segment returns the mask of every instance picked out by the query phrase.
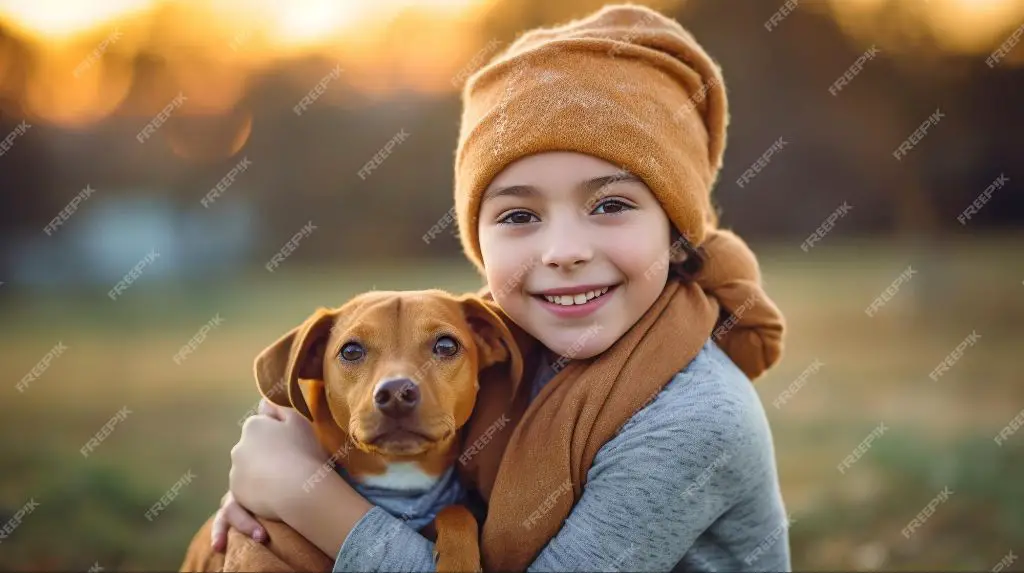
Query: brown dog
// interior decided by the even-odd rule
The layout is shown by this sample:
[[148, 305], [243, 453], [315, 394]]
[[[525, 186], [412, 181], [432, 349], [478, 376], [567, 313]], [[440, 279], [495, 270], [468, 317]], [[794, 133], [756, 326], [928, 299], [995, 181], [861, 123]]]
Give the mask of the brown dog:
[[[521, 376], [522, 360], [509, 329], [483, 301], [473, 296], [456, 297], [439, 290], [399, 292], [375, 291], [359, 295], [338, 309], [321, 309], [263, 351], [256, 359], [255, 370], [260, 392], [273, 403], [294, 408], [312, 422], [315, 433], [340, 472], [363, 496], [432, 537], [436, 530], [439, 571], [474, 571], [480, 569], [476, 520], [462, 504], [466, 499], [453, 466], [461, 450], [460, 431], [471, 415], [479, 387], [478, 373], [489, 366], [508, 362], [510, 376]], [[273, 569], [329, 570], [334, 559], [314, 549], [319, 559], [293, 553], [309, 553], [312, 546], [284, 524], [260, 520], [272, 538], [269, 547], [280, 563], [263, 563]], [[229, 562], [210, 551], [211, 519], [195, 536], [182, 566], [183, 571], [231, 570], [230, 543], [245, 543], [245, 538], [234, 530], [229, 537]]]

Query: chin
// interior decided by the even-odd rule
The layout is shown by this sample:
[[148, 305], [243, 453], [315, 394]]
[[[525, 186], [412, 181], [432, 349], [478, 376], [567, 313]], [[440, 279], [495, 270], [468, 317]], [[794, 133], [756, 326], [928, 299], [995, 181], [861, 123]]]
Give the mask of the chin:
[[437, 447], [436, 442], [425, 442], [411, 443], [400, 442], [398, 443], [368, 444], [368, 453], [392, 457], [404, 457], [421, 455]]
[[438, 447], [438, 442], [431, 441], [417, 438], [387, 439], [378, 440], [371, 442], [361, 438], [356, 438], [354, 441], [357, 448], [366, 453], [394, 457], [413, 456], [425, 453]]
[[575, 360], [583, 360], [595, 357], [610, 348], [617, 338], [611, 338], [606, 328], [599, 333], [591, 336], [575, 334], [554, 339], [540, 339], [547, 348], [561, 356], [565, 356]]
[[[367, 453], [395, 457], [403, 457], [420, 455], [449, 445], [456, 433], [448, 431], [442, 431], [438, 433], [423, 431], [408, 431], [401, 429], [397, 429], [385, 432], [375, 431], [359, 431], [353, 434], [353, 440], [357, 449]], [[433, 436], [440, 435], [439, 439]]]

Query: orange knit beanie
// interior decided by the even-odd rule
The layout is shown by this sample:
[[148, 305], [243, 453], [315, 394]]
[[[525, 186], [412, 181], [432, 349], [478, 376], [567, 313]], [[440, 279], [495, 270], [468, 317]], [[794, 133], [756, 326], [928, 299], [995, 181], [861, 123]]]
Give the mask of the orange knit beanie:
[[469, 78], [462, 92], [463, 109], [455, 168], [455, 203], [460, 239], [467, 257], [482, 271], [478, 226], [481, 197], [493, 178], [509, 164], [525, 156], [546, 151], [574, 151], [602, 158], [642, 178], [658, 199], [675, 228], [695, 246], [702, 244], [716, 220], [709, 197], [721, 165], [728, 119], [726, 95], [719, 67], [681, 24], [649, 8], [633, 5], [612, 5], [563, 26], [529, 31]]

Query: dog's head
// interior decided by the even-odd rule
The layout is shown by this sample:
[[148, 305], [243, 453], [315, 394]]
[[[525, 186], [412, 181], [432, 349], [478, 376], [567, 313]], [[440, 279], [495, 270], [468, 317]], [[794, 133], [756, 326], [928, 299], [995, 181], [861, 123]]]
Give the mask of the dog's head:
[[261, 393], [271, 402], [294, 408], [316, 424], [328, 417], [363, 451], [391, 456], [413, 456], [448, 444], [471, 415], [479, 388], [478, 373], [486, 367], [508, 361], [512, 377], [522, 376], [522, 358], [508, 327], [481, 299], [471, 295], [456, 297], [439, 290], [419, 291], [374, 291], [360, 295], [338, 309], [320, 309], [261, 353], [255, 361], [255, 372]]

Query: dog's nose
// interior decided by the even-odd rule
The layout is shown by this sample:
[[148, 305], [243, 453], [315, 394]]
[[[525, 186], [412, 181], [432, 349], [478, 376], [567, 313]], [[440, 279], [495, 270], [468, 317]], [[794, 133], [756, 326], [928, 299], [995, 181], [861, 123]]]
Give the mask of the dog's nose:
[[402, 417], [413, 411], [420, 401], [420, 392], [418, 386], [411, 380], [407, 378], [400, 378], [387, 381], [379, 384], [374, 394], [375, 407], [388, 417]]

